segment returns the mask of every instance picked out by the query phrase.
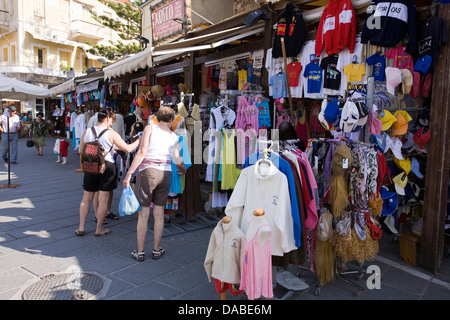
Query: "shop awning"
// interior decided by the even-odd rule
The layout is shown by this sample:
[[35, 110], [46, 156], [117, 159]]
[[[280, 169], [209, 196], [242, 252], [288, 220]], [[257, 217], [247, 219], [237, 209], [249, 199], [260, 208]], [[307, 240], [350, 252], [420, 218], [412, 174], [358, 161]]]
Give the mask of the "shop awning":
[[153, 49], [152, 55], [155, 56], [173, 54], [177, 54], [187, 52], [209, 49], [213, 49], [225, 44], [251, 36], [260, 32], [264, 31], [264, 23], [260, 23], [250, 27], [246, 26], [241, 26], [193, 38], [179, 41], [155, 47]]
[[123, 59], [108, 66], [103, 68], [104, 74], [104, 79], [107, 80], [130, 72], [135, 71], [141, 68], [144, 69], [152, 66], [152, 61], [151, 48], [148, 48], [136, 54]]
[[51, 98], [52, 97], [55, 97], [62, 94], [72, 91], [74, 91], [76, 87], [75, 79], [73, 78], [72, 78], [56, 86], [49, 89]]

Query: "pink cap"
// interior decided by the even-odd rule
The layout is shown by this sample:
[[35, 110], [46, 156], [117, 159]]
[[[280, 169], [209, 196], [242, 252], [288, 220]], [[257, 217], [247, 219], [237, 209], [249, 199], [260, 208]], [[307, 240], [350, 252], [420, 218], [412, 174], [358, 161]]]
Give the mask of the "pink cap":
[[385, 69], [386, 79], [386, 84], [387, 90], [391, 95], [395, 95], [395, 89], [398, 85], [402, 83], [402, 73], [400, 69], [392, 67], [388, 67]]

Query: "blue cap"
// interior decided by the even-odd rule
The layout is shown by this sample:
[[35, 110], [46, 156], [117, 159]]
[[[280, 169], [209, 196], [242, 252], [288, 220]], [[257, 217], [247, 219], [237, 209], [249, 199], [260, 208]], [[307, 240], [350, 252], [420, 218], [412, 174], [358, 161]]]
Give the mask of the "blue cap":
[[427, 74], [432, 62], [432, 57], [427, 54], [425, 54], [425, 55], [419, 58], [416, 62], [414, 66], [414, 71], [419, 72], [424, 75]]
[[397, 209], [398, 207], [398, 196], [396, 192], [392, 192], [388, 190], [385, 188], [381, 188], [380, 193], [381, 197], [383, 200], [383, 204], [382, 215], [386, 215], [385, 216], [393, 214]]
[[332, 124], [336, 123], [336, 120], [338, 120], [339, 114], [339, 107], [338, 100], [335, 98], [333, 98], [330, 102], [329, 100], [323, 114], [323, 115], [325, 119], [328, 123]]

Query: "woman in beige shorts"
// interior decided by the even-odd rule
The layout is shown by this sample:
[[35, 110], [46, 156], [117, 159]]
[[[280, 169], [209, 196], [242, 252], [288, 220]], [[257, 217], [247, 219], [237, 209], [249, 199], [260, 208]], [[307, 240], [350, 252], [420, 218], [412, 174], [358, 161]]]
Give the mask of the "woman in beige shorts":
[[133, 173], [137, 170], [135, 194], [142, 208], [138, 213], [137, 232], [137, 249], [130, 254], [138, 261], [143, 261], [145, 258], [144, 246], [148, 224], [148, 220], [150, 213], [150, 206], [153, 201], [154, 233], [154, 241], [152, 259], [158, 259], [164, 254], [164, 250], [160, 246], [162, 236], [164, 228], [164, 207], [166, 203], [170, 189], [171, 173], [171, 159], [173, 158], [179, 174], [185, 174], [186, 171], [180, 155], [179, 142], [179, 138], [171, 129], [172, 123], [176, 113], [169, 107], [160, 107], [156, 115], [159, 124], [147, 125], [144, 130], [139, 150], [136, 154], [123, 182], [123, 187], [128, 187]]

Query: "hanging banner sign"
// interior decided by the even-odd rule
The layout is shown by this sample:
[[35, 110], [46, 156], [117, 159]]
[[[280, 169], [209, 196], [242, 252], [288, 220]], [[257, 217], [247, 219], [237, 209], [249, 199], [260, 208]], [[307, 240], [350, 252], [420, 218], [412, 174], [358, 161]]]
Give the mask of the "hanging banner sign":
[[178, 32], [182, 30], [183, 26], [182, 24], [172, 19], [179, 18], [183, 19], [185, 16], [185, 5], [184, 0], [176, 0], [157, 8], [153, 10], [151, 8], [153, 35], [153, 40], [157, 42], [157, 40]]

